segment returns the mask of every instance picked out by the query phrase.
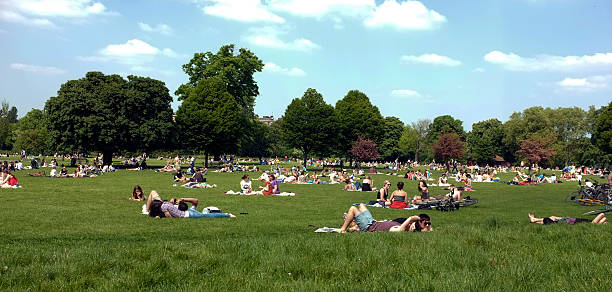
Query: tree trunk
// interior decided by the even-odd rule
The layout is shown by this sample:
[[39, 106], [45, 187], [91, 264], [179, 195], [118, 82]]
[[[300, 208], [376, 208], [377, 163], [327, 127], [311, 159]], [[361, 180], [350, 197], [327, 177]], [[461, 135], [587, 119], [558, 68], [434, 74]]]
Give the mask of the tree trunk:
[[208, 157], [208, 153], [209, 152], [205, 151], [205, 168], [208, 168], [208, 159], [209, 161]]
[[109, 150], [105, 150], [104, 152], [103, 150], [103, 165], [112, 165], [112, 156], [113, 152]]
[[306, 152], [304, 152], [304, 157], [303, 164], [306, 169], [307, 167], [307, 161], [308, 153]]

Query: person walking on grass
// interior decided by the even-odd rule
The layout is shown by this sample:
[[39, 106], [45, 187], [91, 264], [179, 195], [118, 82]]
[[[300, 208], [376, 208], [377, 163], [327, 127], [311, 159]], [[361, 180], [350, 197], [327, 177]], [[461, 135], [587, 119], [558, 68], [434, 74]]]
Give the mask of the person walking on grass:
[[352, 206], [351, 207], [346, 214], [344, 223], [340, 229], [340, 233], [346, 233], [349, 227], [351, 231], [378, 232], [400, 232], [404, 231], [415, 232], [429, 232], [433, 231], [430, 217], [426, 214], [421, 214], [417, 216], [412, 216], [408, 218], [398, 218], [391, 221], [378, 221], [374, 220], [370, 212], [364, 204], [360, 204], [358, 207]]

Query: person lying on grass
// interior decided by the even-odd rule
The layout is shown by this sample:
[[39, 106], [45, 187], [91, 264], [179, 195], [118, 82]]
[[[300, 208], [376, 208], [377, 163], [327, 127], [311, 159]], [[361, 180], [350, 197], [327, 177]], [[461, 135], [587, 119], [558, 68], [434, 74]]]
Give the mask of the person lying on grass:
[[[178, 199], [174, 198], [169, 201], [162, 201], [156, 191], [152, 191], [147, 203], [150, 217], [159, 218], [235, 218], [234, 214], [226, 213], [203, 213], [196, 210], [198, 203], [198, 199], [194, 198], [180, 198]], [[187, 203], [191, 203], [192, 207], [188, 207]]]
[[128, 199], [130, 200], [137, 201], [146, 201], [147, 199], [144, 195], [142, 188], [138, 185], [136, 185], [133, 190], [132, 196]]
[[374, 220], [370, 212], [364, 204], [360, 204], [358, 207], [352, 206], [351, 207], [346, 214], [344, 223], [340, 229], [340, 233], [346, 233], [349, 227], [354, 231], [381, 232], [400, 232], [404, 231], [415, 232], [429, 232], [433, 231], [430, 217], [426, 214], [421, 214], [417, 216], [412, 216], [408, 218], [400, 218], [390, 221], [378, 221]]
[[600, 213], [596, 218], [592, 220], [580, 218], [574, 218], [564, 217], [552, 216], [544, 218], [537, 218], [532, 214], [528, 214], [529, 219], [531, 223], [541, 224], [545, 225], [555, 223], [564, 222], [570, 225], [579, 223], [590, 222], [594, 224], [607, 224], [607, 219], [604, 213]]

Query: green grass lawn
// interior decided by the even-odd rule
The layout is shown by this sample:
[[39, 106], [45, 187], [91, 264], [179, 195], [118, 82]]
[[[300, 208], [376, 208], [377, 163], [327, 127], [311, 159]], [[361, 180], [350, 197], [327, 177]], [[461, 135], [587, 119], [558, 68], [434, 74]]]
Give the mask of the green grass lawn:
[[[474, 183], [475, 192], [468, 194], [480, 200], [477, 205], [448, 213], [429, 211], [435, 229], [433, 233], [376, 233], [320, 234], [312, 232], [319, 227], [340, 227], [344, 213], [352, 203], [373, 200], [375, 193], [341, 192], [341, 185], [303, 185], [281, 184], [281, 191], [297, 192], [296, 197], [259, 197], [224, 195], [224, 190], [239, 190], [238, 182], [243, 173], [224, 174], [208, 173], [207, 180], [218, 185], [218, 189], [187, 189], [172, 186], [172, 173], [121, 171], [94, 178], [62, 179], [27, 177], [27, 171], [16, 172], [23, 189], [0, 189], [0, 267], [0, 290], [73, 290], [92, 289], [115, 290], [289, 290], [483, 290], [608, 291], [612, 289], [611, 226], [596, 226], [591, 224], [542, 226], [528, 223], [527, 212], [534, 212], [538, 217], [554, 215], [577, 216], [594, 208], [564, 203], [564, 195], [577, 188], [577, 183], [531, 186], [510, 186], [499, 183]], [[163, 197], [194, 197], [200, 199], [200, 207], [212, 205], [237, 215], [235, 219], [153, 219], [140, 214], [142, 203], [121, 200], [129, 197], [135, 184], [141, 185], [147, 194], [152, 189], [158, 190]], [[372, 208], [375, 219], [390, 219], [415, 215], [422, 212]], [[394, 185], [401, 178], [383, 175], [373, 175], [375, 185], [379, 187], [386, 178]], [[416, 182], [406, 180], [408, 194], [415, 194]], [[431, 187], [432, 196], [443, 192], [441, 188]]]

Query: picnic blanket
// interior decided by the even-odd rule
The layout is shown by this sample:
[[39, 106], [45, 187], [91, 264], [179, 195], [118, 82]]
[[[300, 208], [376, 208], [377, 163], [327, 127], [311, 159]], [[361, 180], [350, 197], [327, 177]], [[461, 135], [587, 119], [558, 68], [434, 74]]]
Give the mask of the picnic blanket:
[[335, 228], [325, 227], [321, 227], [323, 228], [319, 228], [313, 232], [317, 233], [340, 233], [340, 228]]

